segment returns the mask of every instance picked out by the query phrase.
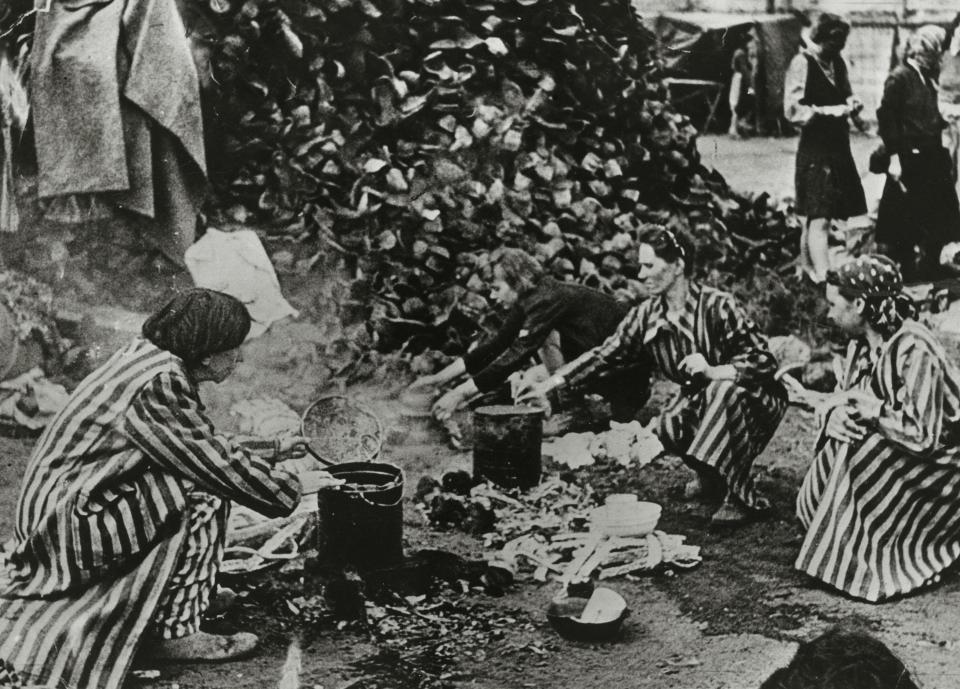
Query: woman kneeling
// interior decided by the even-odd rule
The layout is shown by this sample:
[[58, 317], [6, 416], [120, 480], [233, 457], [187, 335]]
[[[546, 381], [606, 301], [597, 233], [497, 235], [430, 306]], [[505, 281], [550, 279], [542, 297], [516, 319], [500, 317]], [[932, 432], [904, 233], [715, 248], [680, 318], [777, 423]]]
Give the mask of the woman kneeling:
[[250, 633], [219, 636], [198, 631], [201, 617], [209, 605], [223, 552], [227, 514], [231, 500], [271, 517], [291, 514], [303, 493], [332, 480], [326, 472], [308, 471], [297, 477], [253, 456], [214, 430], [197, 395], [200, 381], [223, 382], [240, 360], [240, 347], [250, 328], [250, 316], [241, 302], [223, 293], [198, 288], [178, 296], [144, 323], [142, 336], [116, 353], [77, 387], [65, 407], [42, 434], [26, 468], [17, 508], [15, 537], [0, 554], [0, 661], [28, 682], [74, 689], [119, 688], [141, 639], [153, 637], [146, 650], [156, 659], [224, 660], [252, 652], [258, 639]]
[[863, 256], [828, 275], [829, 318], [855, 338], [849, 346], [837, 392], [819, 404], [820, 431], [815, 459], [803, 482], [797, 501], [797, 513], [807, 532], [795, 567], [854, 597], [874, 602], [907, 593], [935, 580], [960, 554], [960, 374], [929, 330], [915, 321], [915, 304], [902, 293], [902, 278], [893, 261], [881, 256]]
[[650, 226], [639, 235], [639, 278], [652, 296], [629, 312], [612, 337], [563, 367], [529, 396], [543, 399], [549, 391], [563, 385], [579, 383], [615, 363], [650, 354], [667, 377], [682, 386], [676, 400], [661, 414], [659, 436], [667, 450], [679, 454], [698, 474], [686, 487], [687, 498], [711, 493], [724, 502], [711, 519], [714, 525], [732, 525], [744, 522], [769, 507], [756, 493], [751, 474], [752, 463], [771, 438], [787, 408], [786, 391], [774, 378], [778, 365], [753, 321], [749, 320], [730, 294], [692, 282], [693, 246], [664, 227]]

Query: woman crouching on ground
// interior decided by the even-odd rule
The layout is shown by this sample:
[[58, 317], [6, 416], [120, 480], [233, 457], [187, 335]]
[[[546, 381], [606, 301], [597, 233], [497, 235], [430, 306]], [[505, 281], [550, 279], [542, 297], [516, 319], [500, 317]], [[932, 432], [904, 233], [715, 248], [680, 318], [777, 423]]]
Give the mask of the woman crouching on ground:
[[[601, 343], [611, 334], [630, 309], [610, 295], [579, 284], [558, 281], [548, 276], [535, 258], [518, 248], [503, 248], [492, 253], [493, 273], [492, 299], [509, 310], [500, 331], [439, 372], [417, 379], [408, 390], [444, 385], [466, 373], [467, 380], [443, 394], [433, 405], [434, 415], [441, 420], [448, 418], [459, 408], [479, 393], [493, 393], [506, 383], [510, 375], [526, 367], [536, 355], [549, 373]], [[649, 383], [652, 361], [644, 357], [604, 378], [594, 380], [589, 391], [600, 395], [610, 403], [614, 420], [628, 422], [649, 398]]]
[[960, 373], [929, 330], [914, 320], [915, 305], [902, 291], [902, 278], [893, 261], [883, 256], [863, 256], [827, 275], [827, 298], [830, 304], [829, 317], [852, 336], [836, 393], [823, 399], [818, 408], [820, 430], [815, 459], [804, 480], [797, 501], [797, 513], [807, 532], [795, 566], [800, 570], [852, 596], [872, 602], [907, 593], [939, 578], [939, 573], [960, 559]]
[[742, 524], [770, 507], [756, 492], [751, 474], [752, 463], [769, 441], [785, 413], [788, 400], [784, 389], [774, 378], [778, 365], [759, 331], [730, 294], [692, 282], [693, 246], [666, 228], [651, 225], [639, 235], [639, 277], [652, 297], [629, 312], [614, 334], [603, 343], [557, 371], [555, 375], [532, 391], [529, 397], [542, 399], [553, 388], [580, 383], [611, 364], [649, 353], [667, 377], [682, 386], [679, 395], [660, 417], [659, 436], [667, 450], [679, 454], [698, 476], [685, 486], [686, 497], [716, 497], [724, 500], [710, 521], [717, 527]]
[[272, 518], [292, 513], [304, 491], [315, 490], [330, 478], [324, 471], [289, 474], [250, 454], [215, 432], [198, 397], [199, 382], [221, 382], [234, 371], [251, 321], [244, 304], [223, 293], [195, 288], [175, 298], [145, 322], [142, 336], [115, 354], [76, 388], [66, 405], [41, 436], [26, 469], [17, 508], [15, 536], [0, 555], [0, 660], [29, 683], [76, 689], [114, 689], [121, 686], [138, 644], [146, 637], [152, 639], [146, 649], [153, 659], [225, 660], [252, 652], [258, 639], [251, 633], [219, 636], [198, 631], [201, 617], [208, 606], [224, 550], [225, 528], [231, 499]]

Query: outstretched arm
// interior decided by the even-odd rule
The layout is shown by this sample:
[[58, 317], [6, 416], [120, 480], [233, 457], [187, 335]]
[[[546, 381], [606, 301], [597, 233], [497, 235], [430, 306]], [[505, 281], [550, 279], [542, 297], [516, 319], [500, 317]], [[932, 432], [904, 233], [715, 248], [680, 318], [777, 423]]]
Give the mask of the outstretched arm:
[[122, 430], [150, 459], [168, 471], [190, 481], [211, 494], [235, 501], [270, 517], [288, 515], [297, 506], [301, 495], [301, 487], [297, 476], [273, 467], [268, 462], [251, 454], [222, 435], [216, 434], [211, 423], [204, 413], [194, 386], [180, 374], [166, 372], [157, 375], [141, 390], [125, 414]]

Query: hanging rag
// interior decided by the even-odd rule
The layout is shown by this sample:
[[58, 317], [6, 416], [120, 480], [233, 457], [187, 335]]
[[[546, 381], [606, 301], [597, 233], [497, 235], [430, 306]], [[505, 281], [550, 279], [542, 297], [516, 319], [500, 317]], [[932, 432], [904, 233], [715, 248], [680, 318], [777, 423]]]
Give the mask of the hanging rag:
[[14, 134], [15, 130], [21, 131], [29, 113], [29, 104], [22, 78], [22, 72], [15, 68], [8, 55], [0, 50], [0, 232], [16, 232], [19, 226], [19, 215], [15, 193], [14, 172], [13, 168]]
[[193, 243], [197, 213], [207, 185], [198, 76], [176, 4], [165, 0], [51, 0], [50, 11], [37, 14], [31, 65], [39, 198], [48, 200], [47, 218], [83, 222], [119, 211], [134, 212], [144, 239], [176, 263], [182, 264], [184, 250]]

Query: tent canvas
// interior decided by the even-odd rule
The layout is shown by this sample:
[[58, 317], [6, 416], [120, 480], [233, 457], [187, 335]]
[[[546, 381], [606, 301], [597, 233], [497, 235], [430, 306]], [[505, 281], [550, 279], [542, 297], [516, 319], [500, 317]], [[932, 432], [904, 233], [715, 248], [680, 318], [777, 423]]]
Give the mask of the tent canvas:
[[[698, 12], [663, 13], [655, 19], [654, 28], [658, 39], [659, 51], [667, 77], [723, 83], [723, 96], [720, 100], [715, 123], [721, 125], [729, 121], [730, 114], [726, 96], [732, 74], [731, 60], [734, 52], [743, 42], [751, 28], [758, 37], [758, 64], [756, 68], [756, 97], [757, 125], [760, 133], [780, 133], [783, 128], [783, 83], [788, 64], [801, 45], [801, 23], [794, 15], [770, 14], [729, 14]], [[679, 108], [701, 125], [706, 119], [709, 104], [689, 98]]]

